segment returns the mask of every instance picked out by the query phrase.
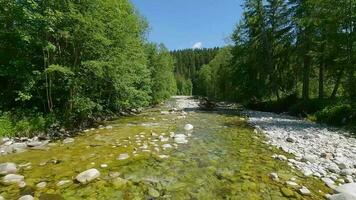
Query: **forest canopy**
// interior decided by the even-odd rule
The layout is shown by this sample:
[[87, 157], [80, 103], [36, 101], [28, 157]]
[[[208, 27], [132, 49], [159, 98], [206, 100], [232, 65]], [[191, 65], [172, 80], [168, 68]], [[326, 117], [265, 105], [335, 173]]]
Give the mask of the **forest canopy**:
[[125, 110], [143, 107], [163, 100], [176, 92], [176, 86], [173, 80], [173, 59], [164, 45], [149, 44], [145, 37], [147, 30], [148, 24], [138, 13], [128, 0], [92, 0], [76, 1], [72, 0], [62, 1], [53, 0], [45, 1], [34, 1], [30, 0], [10, 1], [0, 0], [0, 109], [2, 113], [1, 121], [11, 125], [0, 132], [0, 135], [11, 133], [10, 129], [18, 129], [15, 124], [21, 120], [27, 125], [23, 131], [31, 132], [57, 122], [67, 126], [74, 126], [94, 119], [101, 116], [108, 116]]

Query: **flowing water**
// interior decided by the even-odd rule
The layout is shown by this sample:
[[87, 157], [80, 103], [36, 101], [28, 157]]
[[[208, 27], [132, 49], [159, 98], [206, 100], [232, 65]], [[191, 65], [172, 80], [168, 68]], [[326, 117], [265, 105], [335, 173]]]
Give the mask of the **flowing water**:
[[[190, 199], [214, 200], [219, 199], [323, 199], [324, 194], [330, 192], [321, 182], [313, 178], [307, 178], [289, 167], [286, 162], [274, 160], [271, 156], [276, 153], [283, 154], [280, 150], [267, 146], [262, 135], [255, 134], [247, 124], [245, 119], [239, 116], [236, 112], [228, 111], [203, 112], [188, 110], [186, 116], [183, 112], [166, 113], [162, 114], [160, 110], [167, 110], [175, 104], [177, 100], [173, 99], [164, 106], [148, 110], [137, 116], [125, 117], [108, 123], [113, 129], [100, 128], [84, 133], [77, 137], [73, 143], [65, 144], [61, 142], [51, 143], [49, 150], [31, 150], [23, 153], [0, 156], [0, 163], [7, 162], [13, 162], [22, 167], [18, 173], [25, 176], [26, 187], [20, 188], [16, 185], [0, 185], [0, 194], [7, 199], [16, 199], [25, 194], [30, 194], [39, 199], [55, 200], [60, 199]], [[75, 177], [81, 172], [94, 167], [101, 172], [101, 177], [85, 185], [76, 182]], [[284, 183], [292, 177], [296, 178], [296, 182], [300, 185], [306, 186], [311, 192], [311, 196], [304, 196], [298, 193], [298, 188], [287, 187]], [[170, 134], [187, 134], [188, 144], [177, 144]], [[276, 172], [279, 176], [280, 181], [272, 181], [269, 177], [270, 172]], [[187, 132], [183, 127], [188, 123], [194, 125], [193, 131]], [[42, 189], [35, 188], [38, 182], [46, 182], [47, 186]], [[56, 185], [61, 181], [66, 181], [62, 186]], [[126, 159], [118, 159], [128, 156]]]

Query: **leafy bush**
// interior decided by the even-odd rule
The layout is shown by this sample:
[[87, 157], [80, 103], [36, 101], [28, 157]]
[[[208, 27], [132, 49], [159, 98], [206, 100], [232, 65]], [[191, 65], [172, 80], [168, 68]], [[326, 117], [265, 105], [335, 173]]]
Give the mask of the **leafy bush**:
[[13, 128], [13, 123], [12, 123], [10, 115], [7, 113], [5, 113], [0, 116], [0, 137], [3, 136], [13, 136], [15, 133], [14, 126]]
[[292, 115], [305, 117], [310, 114], [313, 114], [321, 110], [330, 105], [334, 104], [335, 102], [334, 100], [322, 99], [310, 99], [312, 100], [304, 101], [302, 100], [296, 103], [290, 107], [288, 111]]
[[326, 124], [336, 125], [338, 126], [347, 124], [351, 119], [352, 115], [352, 109], [350, 105], [346, 104], [340, 104], [342, 105], [330, 106], [329, 106], [315, 113], [316, 120], [319, 122], [328, 123]]

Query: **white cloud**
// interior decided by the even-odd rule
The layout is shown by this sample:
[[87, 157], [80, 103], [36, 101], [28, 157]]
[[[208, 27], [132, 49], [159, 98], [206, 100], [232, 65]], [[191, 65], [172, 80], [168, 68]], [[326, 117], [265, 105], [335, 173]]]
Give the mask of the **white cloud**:
[[203, 46], [202, 42], [197, 42], [191, 47], [194, 49], [201, 49]]

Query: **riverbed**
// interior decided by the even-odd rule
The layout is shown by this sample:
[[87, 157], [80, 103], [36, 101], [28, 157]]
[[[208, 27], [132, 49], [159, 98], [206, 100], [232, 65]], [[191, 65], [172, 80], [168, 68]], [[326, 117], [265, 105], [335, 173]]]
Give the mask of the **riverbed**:
[[[289, 159], [294, 156], [266, 143], [267, 139], [263, 134], [255, 133], [248, 123], [247, 119], [239, 115], [237, 111], [232, 108], [207, 112], [198, 110], [196, 101], [187, 97], [173, 97], [170, 101], [158, 107], [149, 109], [136, 116], [123, 117], [109, 122], [103, 126], [87, 130], [78, 136], [67, 140], [50, 143], [47, 148], [0, 156], [0, 163], [10, 162], [16, 164], [18, 168], [17, 174], [24, 176], [24, 184], [1, 184], [0, 195], [7, 199], [17, 199], [22, 196], [29, 195], [41, 200], [70, 199], [198, 199], [272, 199], [323, 199], [331, 190], [321, 181], [314, 177], [309, 177], [290, 167], [286, 161], [274, 159], [273, 155], [282, 155]], [[78, 174], [89, 169], [95, 169], [101, 174], [96, 178], [85, 184], [79, 182], [76, 178]], [[193, 126], [193, 130], [184, 130], [187, 123]], [[303, 193], [304, 188], [310, 192]]]

